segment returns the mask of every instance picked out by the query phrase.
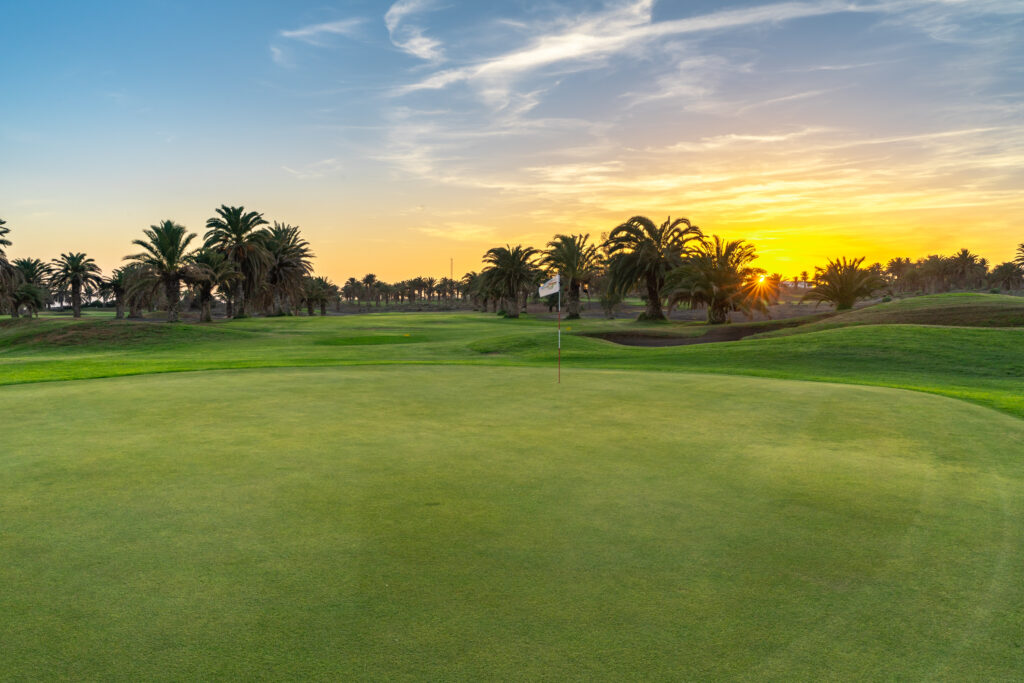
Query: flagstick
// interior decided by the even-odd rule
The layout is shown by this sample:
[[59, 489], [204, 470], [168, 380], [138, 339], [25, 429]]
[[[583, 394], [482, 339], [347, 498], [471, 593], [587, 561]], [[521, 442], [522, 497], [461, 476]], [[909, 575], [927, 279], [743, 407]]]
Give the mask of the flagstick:
[[559, 280], [558, 299], [558, 378], [557, 383], [560, 383], [561, 348], [561, 336], [560, 332], [561, 310], [560, 306], [561, 300], [561, 289], [560, 282]]

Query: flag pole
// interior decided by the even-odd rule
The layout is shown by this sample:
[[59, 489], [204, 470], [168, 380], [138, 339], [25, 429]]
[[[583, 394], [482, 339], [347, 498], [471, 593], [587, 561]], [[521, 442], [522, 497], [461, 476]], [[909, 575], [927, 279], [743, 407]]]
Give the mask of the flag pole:
[[560, 277], [559, 277], [558, 300], [558, 376], [557, 383], [560, 383], [561, 350], [561, 332], [560, 328], [561, 316], [561, 286]]

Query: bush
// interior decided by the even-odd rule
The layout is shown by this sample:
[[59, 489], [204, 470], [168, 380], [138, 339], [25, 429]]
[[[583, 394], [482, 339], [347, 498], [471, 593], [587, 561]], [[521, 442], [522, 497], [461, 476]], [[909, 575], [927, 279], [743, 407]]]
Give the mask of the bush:
[[891, 296], [885, 295], [881, 300], [882, 303], [887, 303], [892, 301], [893, 300]]
[[989, 290], [991, 294], [998, 294], [1002, 291], [1001, 290], [997, 288], [993, 288]]

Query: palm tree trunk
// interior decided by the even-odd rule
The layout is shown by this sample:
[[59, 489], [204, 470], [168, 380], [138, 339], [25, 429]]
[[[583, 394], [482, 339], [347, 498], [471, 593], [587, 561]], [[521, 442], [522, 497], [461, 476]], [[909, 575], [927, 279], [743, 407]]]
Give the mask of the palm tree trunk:
[[712, 305], [708, 307], [707, 320], [708, 324], [725, 324], [728, 320], [728, 309], [725, 307]]
[[244, 283], [240, 282], [237, 286], [236, 294], [237, 308], [237, 317], [242, 318], [246, 318], [246, 309], [245, 290]]
[[205, 291], [201, 288], [199, 292], [200, 308], [200, 322], [208, 323], [212, 321], [212, 308], [211, 304], [212, 300], [212, 291]]
[[320, 315], [322, 316], [326, 316], [327, 312], [327, 302], [328, 301], [324, 300], [320, 302]]
[[570, 279], [568, 297], [567, 315], [565, 319], [576, 319], [580, 318], [580, 293], [581, 287], [580, 282], [574, 279]]
[[313, 316], [315, 315], [314, 308], [314, 304], [312, 301], [308, 301], [307, 304], [307, 312], [309, 316]]
[[72, 284], [72, 297], [73, 317], [77, 319], [81, 317], [81, 306], [82, 302], [81, 291], [81, 284]]
[[505, 317], [517, 319], [519, 316], [518, 295], [512, 295], [514, 296], [504, 299], [503, 306], [505, 310]]
[[229, 319], [233, 318], [234, 308], [234, 304], [233, 297], [229, 294], [225, 294], [225, 303], [226, 309], [225, 313], [227, 318]]
[[646, 278], [647, 300], [646, 310], [643, 319], [648, 320], [666, 320], [661, 306], [660, 293], [657, 280], [657, 276], [653, 273], [649, 273]]
[[123, 301], [120, 297], [115, 300], [116, 313], [115, 314], [115, 319], [119, 320], [124, 319], [125, 315], [125, 306]]
[[168, 306], [167, 313], [167, 322], [178, 322], [179, 318], [180, 281], [176, 278], [165, 281], [165, 292]]

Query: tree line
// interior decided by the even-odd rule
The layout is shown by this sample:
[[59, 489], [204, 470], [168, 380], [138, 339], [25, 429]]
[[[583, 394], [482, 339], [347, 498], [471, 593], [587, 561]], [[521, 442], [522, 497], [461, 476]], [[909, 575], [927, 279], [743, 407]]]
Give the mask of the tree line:
[[[598, 296], [607, 312], [630, 293], [638, 293], [646, 306], [639, 319], [664, 321], [666, 309], [681, 306], [706, 310], [709, 324], [726, 323], [731, 312], [766, 312], [771, 304], [776, 303], [786, 278], [751, 265], [757, 258], [755, 246], [743, 240], [727, 240], [717, 235], [707, 236], [687, 219], [668, 219], [659, 225], [645, 216], [634, 216], [593, 242], [588, 234], [556, 235], [543, 251], [523, 245], [495, 247], [485, 252], [483, 271], [468, 273], [465, 280], [470, 295], [481, 308], [516, 318], [537, 285], [555, 272], [561, 273], [567, 295], [567, 318], [579, 317], [581, 290]], [[989, 270], [987, 261], [964, 249], [950, 257], [930, 256], [912, 263], [909, 258], [895, 258], [884, 267], [879, 263], [864, 265], [865, 258], [836, 258], [815, 269], [813, 276], [805, 271], [791, 280], [795, 289], [804, 291], [802, 300], [832, 303], [839, 310], [851, 308], [857, 301], [884, 292], [930, 292], [991, 287], [1010, 290], [1024, 287], [1024, 244], [1019, 245], [1016, 258]]]
[[[461, 279], [422, 277], [387, 284], [372, 274], [350, 278], [340, 287], [313, 272], [311, 247], [296, 226], [267, 220], [258, 212], [222, 205], [207, 222], [203, 239], [170, 219], [149, 227], [133, 244], [139, 252], [125, 257], [126, 264], [104, 278], [95, 262], [82, 253], [68, 252], [48, 263], [34, 258], [6, 259], [9, 230], [0, 218], [0, 306], [17, 318], [22, 311], [32, 315], [53, 301], [69, 301], [75, 317], [80, 317], [83, 299], [95, 297], [115, 303], [116, 317], [142, 317], [144, 309], [165, 309], [168, 321], [178, 321], [183, 290], [200, 310], [200, 321], [212, 321], [212, 304], [222, 300], [228, 319], [253, 315], [292, 315], [303, 307], [312, 316], [318, 307], [323, 316], [330, 301], [375, 305], [424, 301], [450, 305], [468, 300], [478, 309], [517, 319], [544, 279], [561, 273], [568, 318], [579, 318], [582, 292], [597, 297], [608, 314], [629, 294], [638, 294], [646, 306], [640, 320], [663, 320], [675, 306], [706, 310], [709, 324], [728, 322], [730, 312], [768, 312], [787, 280], [753, 265], [758, 253], [750, 242], [706, 235], [686, 218], [668, 219], [659, 225], [645, 216], [635, 216], [593, 241], [588, 234], [558, 234], [542, 249], [522, 245], [493, 247], [483, 255], [483, 269], [466, 273]], [[886, 264], [864, 265], [864, 258], [838, 258], [792, 279], [795, 288], [804, 290], [803, 300], [832, 303], [840, 310], [879, 293], [937, 292], [958, 289], [995, 288], [1009, 290], [1024, 287], [1024, 244], [1019, 245], [1015, 259], [990, 268], [987, 261], [965, 249], [949, 257], [932, 255], [922, 259], [894, 258]]]

